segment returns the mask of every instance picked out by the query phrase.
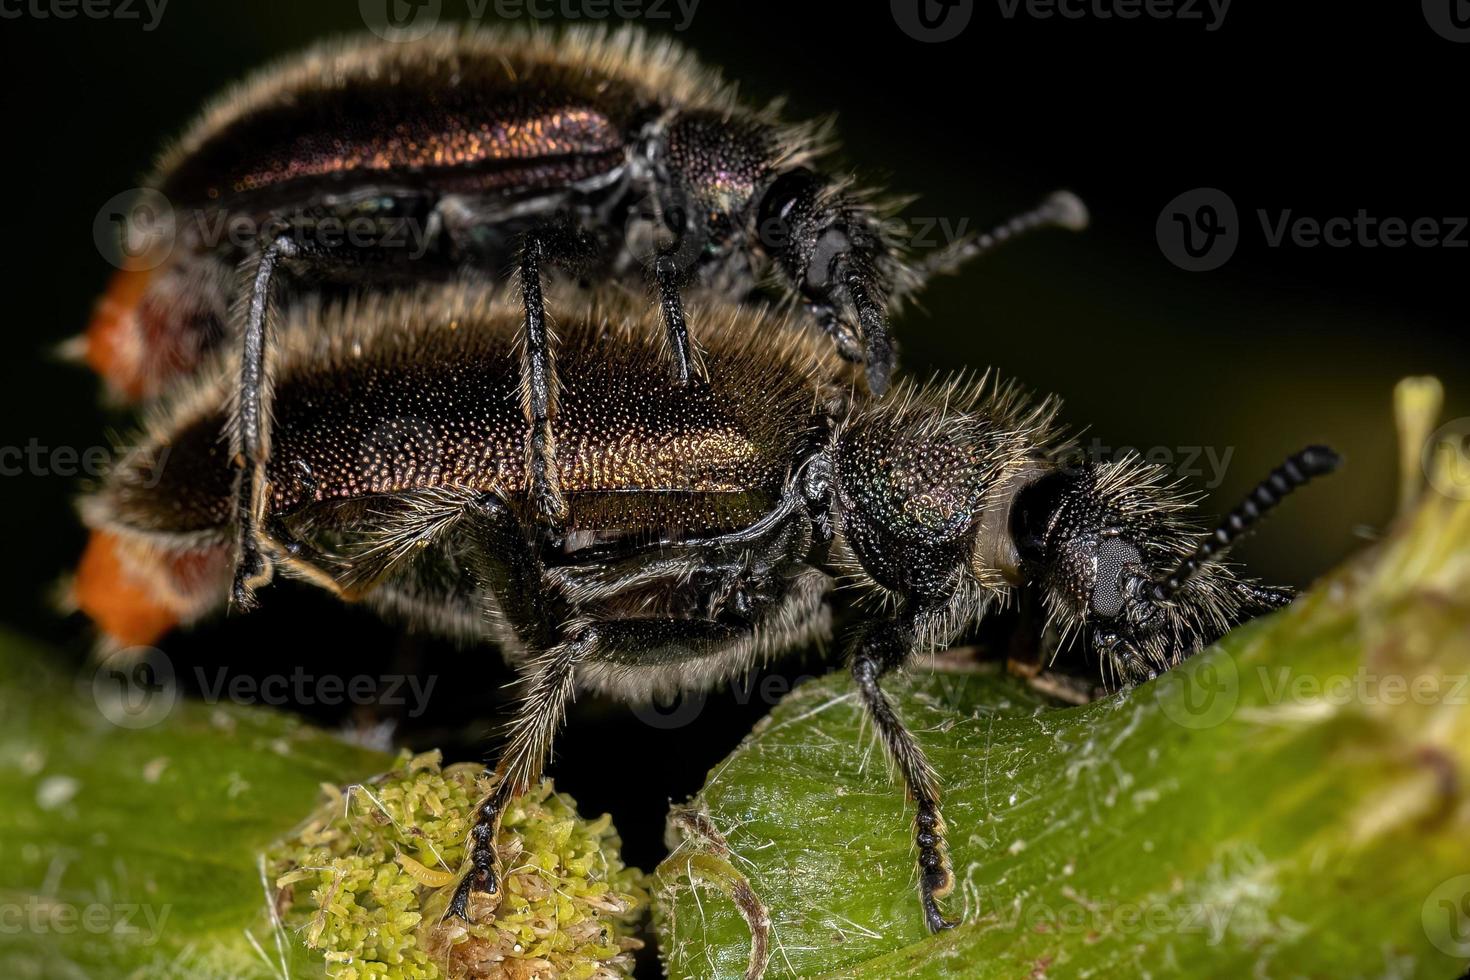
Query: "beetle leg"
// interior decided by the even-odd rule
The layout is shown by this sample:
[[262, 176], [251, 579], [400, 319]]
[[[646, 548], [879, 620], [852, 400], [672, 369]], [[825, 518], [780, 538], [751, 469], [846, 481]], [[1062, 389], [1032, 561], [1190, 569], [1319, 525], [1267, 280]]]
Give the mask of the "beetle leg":
[[870, 391], [879, 395], [886, 391], [896, 363], [885, 306], [876, 277], [850, 260], [842, 263], [842, 278], [848, 296], [857, 315], [858, 331], [864, 345], [867, 378]]
[[288, 236], [274, 238], [259, 253], [246, 304], [238, 398], [233, 419], [233, 445], [236, 464], [240, 469], [236, 490], [237, 560], [231, 598], [238, 607], [249, 608], [254, 604], [254, 589], [270, 581], [271, 564], [263, 549], [259, 530], [267, 499], [266, 465], [270, 453], [269, 398], [271, 391], [267, 373], [269, 336], [268, 331], [274, 282], [280, 263], [299, 254], [299, 246]]
[[680, 272], [672, 251], [663, 251], [656, 257], [654, 265], [654, 277], [658, 292], [667, 341], [671, 353], [673, 378], [676, 384], [687, 384], [697, 367], [695, 352], [691, 348], [684, 309], [680, 293]]
[[[538, 780], [582, 666], [600, 666], [604, 684], [626, 678], [630, 669], [667, 667], [728, 653], [744, 664], [761, 649], [775, 648], [785, 636], [776, 636], [762, 645], [754, 625], [765, 617], [778, 622], [769, 629], [812, 633], [812, 612], [821, 604], [816, 572], [797, 577], [801, 551], [811, 537], [792, 516], [772, 528], [760, 548], [745, 548], [733, 565], [722, 546], [693, 546], [694, 559], [671, 576], [659, 576], [651, 583], [630, 567], [626, 585], [604, 582], [593, 609], [575, 608], [560, 585], [550, 577], [509, 507], [493, 495], [485, 495], [466, 507], [473, 569], [532, 652], [525, 665], [523, 694], [502, 749], [491, 772], [492, 789], [477, 807], [470, 840], [469, 870], [456, 888], [448, 913], [468, 919], [472, 904], [499, 899], [501, 882], [495, 839], [506, 806]], [[618, 600], [648, 596], [651, 588], [668, 599], [666, 616], [630, 617]], [[720, 622], [708, 617], [707, 611], [721, 595], [734, 606]], [[771, 609], [786, 609], [785, 616], [770, 614]], [[733, 583], [740, 597], [729, 595]]]
[[229, 429], [234, 464], [240, 469], [235, 489], [236, 533], [236, 561], [231, 597], [237, 607], [247, 609], [255, 605], [254, 590], [272, 580], [274, 556], [266, 512], [270, 490], [266, 472], [271, 453], [271, 398], [274, 390], [268, 368], [274, 340], [270, 325], [275, 312], [275, 287], [285, 265], [299, 272], [304, 266], [316, 271], [361, 267], [382, 251], [374, 245], [327, 246], [297, 238], [310, 227], [297, 227], [274, 236], [241, 265], [250, 287], [243, 297], [240, 374]]
[[944, 916], [938, 902], [952, 890], [954, 880], [944, 836], [945, 829], [941, 814], [938, 779], [915, 738], [898, 717], [879, 683], [880, 677], [907, 660], [913, 646], [913, 629], [888, 619], [869, 627], [858, 638], [852, 657], [851, 668], [861, 699], [883, 742], [887, 753], [897, 767], [916, 806], [915, 837], [919, 852], [921, 902], [928, 927], [934, 932], [953, 927], [956, 923]]
[[539, 778], [543, 763], [572, 691], [575, 669], [593, 636], [576, 636], [558, 643], [568, 612], [546, 577], [537, 553], [511, 509], [495, 494], [486, 494], [467, 504], [464, 514], [472, 547], [468, 550], [472, 568], [481, 585], [493, 594], [522, 642], [534, 652], [525, 670], [525, 690], [510, 726], [509, 736], [494, 768], [487, 771], [494, 783], [490, 793], [478, 804], [470, 837], [470, 870], [458, 884], [449, 908], [449, 914], [468, 920], [472, 896], [495, 904], [500, 896], [500, 871], [494, 842], [506, 805]]
[[545, 239], [540, 233], [531, 233], [523, 246], [519, 270], [525, 318], [521, 349], [521, 379], [522, 401], [528, 427], [526, 447], [526, 483], [538, 521], [553, 537], [559, 537], [567, 515], [567, 505], [561, 489], [559, 472], [555, 458], [555, 440], [551, 421], [556, 412], [557, 385], [553, 349], [554, 339], [548, 331], [540, 270], [545, 250]]

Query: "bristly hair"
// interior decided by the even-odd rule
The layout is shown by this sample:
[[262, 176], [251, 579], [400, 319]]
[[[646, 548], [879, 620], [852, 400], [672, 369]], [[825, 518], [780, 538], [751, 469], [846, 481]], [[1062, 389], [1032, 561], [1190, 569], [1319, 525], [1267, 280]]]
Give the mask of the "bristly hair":
[[[1003, 382], [993, 370], [977, 376], [962, 374], [925, 386], [905, 380], [881, 401], [858, 403], [835, 431], [834, 441], [852, 435], [901, 453], [904, 446], [959, 451], [977, 496], [961, 509], [976, 515], [1004, 513], [1018, 483], [1037, 471], [1055, 466], [1069, 447], [1057, 417], [1061, 401], [1053, 396], [1037, 400], [1016, 382]], [[918, 642], [927, 649], [945, 645], [994, 605], [1008, 602], [1012, 589], [1003, 572], [984, 557], [985, 548], [977, 548], [973, 560], [961, 564], [948, 601], [922, 612], [918, 624]], [[865, 593], [858, 601], [868, 606], [892, 607], [903, 595], [882, 583], [860, 562], [843, 533], [839, 535], [832, 555], [845, 583]], [[985, 534], [983, 523], [964, 533]]]
[[[1155, 575], [1165, 574], [1196, 549], [1204, 531], [1188, 518], [1197, 503], [1165, 469], [1131, 454], [1115, 461], [1086, 461], [1075, 467], [1074, 499], [1091, 509], [1089, 521], [1094, 527], [1114, 529], [1139, 549], [1143, 565]], [[1222, 560], [1205, 563], [1170, 600], [1156, 606], [1160, 618], [1148, 632], [1132, 637], [1119, 649], [1099, 649], [1105, 678], [1112, 673], [1119, 681], [1140, 680], [1173, 666], [1215, 640], [1233, 626], [1266, 608], [1259, 600], [1260, 592]], [[1041, 590], [1049, 625], [1056, 626], [1063, 646], [1081, 637], [1085, 642], [1091, 621], [1087, 597], [1073, 591], [1073, 584], [1058, 578], [1059, 568], [1051, 568]]]

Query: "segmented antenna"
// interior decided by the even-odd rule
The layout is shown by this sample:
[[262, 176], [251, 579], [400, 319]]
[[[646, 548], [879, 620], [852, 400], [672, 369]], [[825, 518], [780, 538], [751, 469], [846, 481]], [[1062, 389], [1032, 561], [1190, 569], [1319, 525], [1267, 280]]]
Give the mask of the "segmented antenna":
[[1054, 192], [1035, 208], [1014, 217], [986, 233], [970, 236], [948, 246], [928, 258], [917, 267], [921, 282], [935, 275], [952, 273], [962, 265], [999, 247], [1013, 238], [1038, 228], [1055, 227], [1078, 231], [1085, 229], [1089, 221], [1089, 214], [1085, 204], [1074, 194], [1065, 190]]
[[1309, 446], [1289, 457], [1252, 491], [1199, 546], [1194, 553], [1184, 560], [1166, 577], [1153, 583], [1152, 594], [1157, 601], [1167, 600], [1180, 590], [1203, 564], [1223, 553], [1249, 531], [1263, 517], [1293, 491], [1315, 478], [1333, 472], [1341, 464], [1341, 457], [1331, 448], [1324, 446]]

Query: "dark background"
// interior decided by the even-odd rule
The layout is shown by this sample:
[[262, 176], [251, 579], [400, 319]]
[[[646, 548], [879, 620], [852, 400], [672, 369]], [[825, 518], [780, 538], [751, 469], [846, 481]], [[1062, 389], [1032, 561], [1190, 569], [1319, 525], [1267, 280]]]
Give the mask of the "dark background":
[[[1268, 579], [1303, 584], [1373, 534], [1391, 513], [1396, 483], [1390, 388], [1404, 374], [1435, 372], [1450, 390], [1449, 418], [1470, 414], [1464, 288], [1470, 249], [1267, 246], [1255, 209], [1309, 216], [1445, 217], [1470, 215], [1465, 186], [1463, 93], [1470, 48], [1438, 37], [1414, 2], [1356, 7], [1238, 1], [1215, 32], [1199, 21], [1003, 18], [995, 1], [977, 3], [969, 26], [953, 41], [923, 44], [901, 30], [887, 4], [702, 1], [683, 39], [728, 73], [752, 102], [787, 94], [793, 117], [838, 113], [846, 161], [868, 179], [921, 197], [907, 213], [985, 226], [1064, 186], [1088, 201], [1095, 221], [1085, 235], [1045, 232], [935, 285], [898, 327], [908, 368], [920, 373], [986, 364], [1067, 399], [1066, 417], [1108, 445], [1234, 451], [1206, 506], [1219, 514], [1290, 449], [1320, 439], [1343, 449], [1350, 464], [1332, 483], [1295, 501], [1238, 554]], [[80, 330], [110, 271], [93, 244], [92, 219], [108, 197], [136, 185], [162, 143], [180, 130], [203, 99], [253, 66], [322, 36], [363, 28], [356, 0], [230, 4], [172, 0], [154, 31], [122, 19], [0, 19], [0, 98], [4, 98], [3, 319], [7, 334], [0, 385], [0, 446], [97, 447], [130, 426], [99, 406], [93, 377], [47, 357], [50, 347]], [[437, 680], [427, 712], [398, 730], [416, 748], [442, 744], [456, 758], [474, 758], [506, 695], [497, 654], [412, 638], [300, 586], [273, 586], [260, 613], [215, 621], [163, 645], [187, 687], [195, 666], [258, 675], [303, 666], [317, 674], [417, 673]], [[719, 691], [673, 737], [618, 705], [582, 699], [551, 771], [590, 813], [612, 810], [636, 864], [658, 861], [666, 802], [690, 794], [766, 706], [758, 693]], [[0, 478], [0, 622], [49, 639], [83, 672], [89, 640], [84, 622], [55, 615], [47, 601], [85, 539], [71, 507], [81, 479], [33, 474]], [[1190, 274], [1170, 264], [1155, 241], [1155, 219], [1176, 194], [1204, 185], [1228, 192], [1243, 218], [1240, 249], [1220, 270]], [[342, 708], [303, 704], [300, 710], [335, 725], [352, 721]], [[625, 751], [633, 766], [616, 773], [603, 766], [610, 748]], [[465, 16], [464, 0], [443, 0], [446, 20]], [[812, 655], [785, 673], [822, 670]]]

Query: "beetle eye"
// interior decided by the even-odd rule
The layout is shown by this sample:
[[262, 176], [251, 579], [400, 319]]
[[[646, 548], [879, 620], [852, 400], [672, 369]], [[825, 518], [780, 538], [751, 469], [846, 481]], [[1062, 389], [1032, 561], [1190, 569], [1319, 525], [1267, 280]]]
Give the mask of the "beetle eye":
[[1139, 563], [1141, 559], [1140, 553], [1134, 546], [1119, 538], [1107, 538], [1098, 546], [1095, 561], [1095, 576], [1090, 608], [1093, 615], [1106, 619], [1116, 617], [1123, 609], [1125, 596], [1124, 587], [1124, 570]]

